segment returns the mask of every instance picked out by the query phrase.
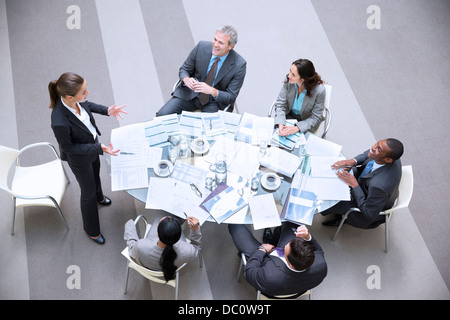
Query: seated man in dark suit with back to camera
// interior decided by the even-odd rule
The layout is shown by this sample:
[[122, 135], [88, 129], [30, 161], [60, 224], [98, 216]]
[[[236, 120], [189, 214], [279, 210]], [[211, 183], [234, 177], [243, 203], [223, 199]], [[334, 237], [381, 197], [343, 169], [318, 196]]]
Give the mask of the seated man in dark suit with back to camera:
[[296, 294], [298, 296], [319, 285], [327, 275], [327, 266], [322, 248], [315, 238], [311, 236], [305, 225], [299, 226], [290, 222], [283, 222], [282, 227], [276, 227], [273, 233], [267, 236], [266, 232], [262, 244], [254, 238], [247, 226], [240, 224], [228, 224], [229, 231], [238, 250], [247, 257], [247, 263], [244, 269], [244, 277], [254, 288], [270, 298], [275, 296]]
[[[337, 172], [338, 177], [348, 185], [351, 189], [351, 201], [342, 201], [329, 209], [321, 213], [322, 215], [335, 214], [332, 219], [321, 223], [327, 226], [338, 226], [344, 214], [351, 208], [358, 208], [360, 212], [355, 211], [350, 213], [347, 218], [346, 223], [352, 226], [365, 229], [374, 228], [385, 222], [385, 216], [379, 213], [392, 207], [398, 196], [398, 187], [400, 182], [402, 170], [402, 165], [400, 159], [403, 153], [403, 144], [397, 139], [390, 138], [378, 141], [373, 147], [352, 159], [344, 160], [336, 162], [332, 167], [336, 169], [344, 168]], [[361, 164], [360, 168], [355, 168], [353, 175], [348, 172], [348, 169]]]
[[179, 70], [179, 78], [182, 82], [174, 91], [170, 100], [157, 112], [157, 116], [161, 116], [176, 113], [180, 114], [183, 110], [190, 111], [200, 109], [204, 112], [216, 112], [219, 110], [223, 110], [229, 105], [234, 103], [243, 84], [246, 72], [246, 61], [233, 49], [236, 44], [238, 39], [237, 32], [232, 26], [223, 26], [218, 28], [213, 41], [200, 41], [191, 52]]

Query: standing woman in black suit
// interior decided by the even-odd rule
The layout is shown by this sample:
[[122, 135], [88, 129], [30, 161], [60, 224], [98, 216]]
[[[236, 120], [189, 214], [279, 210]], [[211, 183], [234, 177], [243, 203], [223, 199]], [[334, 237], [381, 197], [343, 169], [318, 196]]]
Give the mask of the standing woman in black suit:
[[49, 106], [52, 110], [51, 119], [51, 125], [59, 146], [62, 160], [67, 161], [81, 188], [80, 206], [83, 220], [84, 231], [97, 243], [104, 244], [105, 240], [100, 231], [100, 227], [97, 204], [104, 205], [111, 205], [111, 200], [103, 195], [99, 174], [100, 170], [100, 162], [99, 155], [105, 153], [116, 156], [119, 150], [113, 150], [112, 144], [105, 145], [98, 142], [98, 138], [101, 134], [96, 124], [92, 113], [98, 113], [104, 115], [113, 115], [118, 119], [122, 117], [121, 113], [127, 113], [122, 108], [115, 105], [108, 108], [104, 106], [93, 103], [86, 100], [89, 93], [86, 80], [77, 74], [68, 72], [61, 75], [58, 80], [51, 81], [48, 86], [51, 102]]

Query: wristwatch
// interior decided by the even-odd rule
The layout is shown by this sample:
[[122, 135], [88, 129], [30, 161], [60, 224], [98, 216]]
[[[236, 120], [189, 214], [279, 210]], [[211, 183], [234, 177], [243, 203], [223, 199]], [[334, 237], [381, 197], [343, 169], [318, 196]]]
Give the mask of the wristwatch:
[[261, 249], [265, 251], [265, 255], [266, 254], [268, 253], [265, 247], [261, 245], [257, 248], [260, 249]]

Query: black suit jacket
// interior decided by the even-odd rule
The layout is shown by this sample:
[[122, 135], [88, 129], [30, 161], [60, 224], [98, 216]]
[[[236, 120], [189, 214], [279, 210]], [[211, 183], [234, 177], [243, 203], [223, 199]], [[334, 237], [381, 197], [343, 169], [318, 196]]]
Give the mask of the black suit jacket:
[[[398, 196], [398, 187], [400, 182], [402, 171], [402, 166], [400, 158], [375, 170], [360, 179], [359, 186], [351, 190], [353, 206], [359, 208], [361, 212], [352, 213], [348, 216], [347, 223], [358, 228], [372, 228], [376, 227], [380, 224], [385, 222], [385, 217], [378, 214], [382, 211], [391, 208], [394, 204]], [[369, 149], [365, 152], [355, 157], [357, 164], [362, 166], [354, 171], [355, 178], [358, 178], [368, 162], [372, 160], [368, 157]]]
[[[246, 72], [246, 61], [237, 52], [232, 49], [225, 60], [218, 73], [213, 86], [220, 92], [216, 100], [222, 110], [227, 106], [234, 103], [243, 84]], [[195, 78], [202, 83], [206, 80], [207, 70], [212, 54], [212, 42], [204, 41], [200, 41], [193, 49], [179, 70], [179, 77], [181, 81], [186, 76]], [[198, 96], [199, 94], [186, 87], [183, 82], [171, 95], [189, 101]]]
[[295, 272], [289, 269], [284, 262], [280, 258], [270, 255], [266, 255], [262, 250], [256, 250], [248, 260], [244, 270], [244, 277], [249, 283], [264, 294], [269, 296], [293, 294], [296, 293], [303, 293], [315, 287], [321, 283], [327, 274], [327, 265], [325, 260], [323, 251], [321, 247], [313, 236], [309, 243], [314, 247], [315, 259], [313, 265], [302, 272]]
[[[69, 110], [68, 110], [59, 99], [52, 111], [51, 118], [51, 126], [58, 143], [60, 151], [61, 159], [66, 161], [72, 166], [80, 168], [90, 164], [95, 161], [98, 155], [103, 153], [101, 148], [101, 144], [95, 141], [93, 136], [86, 126]], [[79, 104], [85, 109], [89, 116], [92, 124], [100, 137], [101, 134], [96, 124], [92, 113], [98, 113], [104, 115], [108, 115], [108, 108], [88, 101]]]

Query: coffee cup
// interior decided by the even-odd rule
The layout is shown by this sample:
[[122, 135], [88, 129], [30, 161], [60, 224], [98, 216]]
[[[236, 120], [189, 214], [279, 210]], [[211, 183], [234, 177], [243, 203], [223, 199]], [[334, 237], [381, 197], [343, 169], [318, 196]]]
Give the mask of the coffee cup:
[[266, 182], [267, 186], [272, 187], [276, 185], [277, 177], [276, 175], [272, 174], [271, 174], [266, 177]]
[[166, 161], [162, 161], [160, 162], [159, 162], [158, 166], [158, 170], [160, 175], [165, 175], [169, 173], [169, 167], [168, 163], [164, 162]]
[[199, 139], [195, 141], [195, 146], [197, 150], [203, 150], [203, 149], [205, 145], [205, 144], [204, 140], [200, 139]]

